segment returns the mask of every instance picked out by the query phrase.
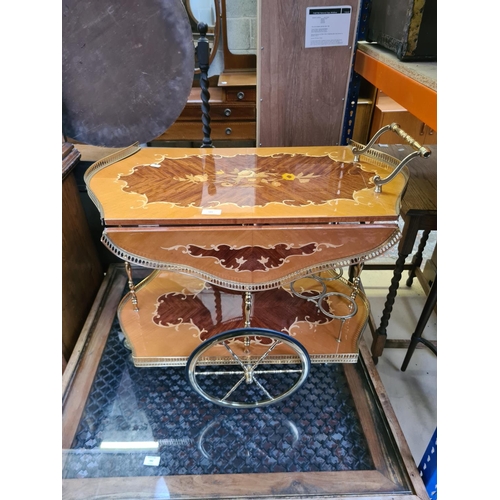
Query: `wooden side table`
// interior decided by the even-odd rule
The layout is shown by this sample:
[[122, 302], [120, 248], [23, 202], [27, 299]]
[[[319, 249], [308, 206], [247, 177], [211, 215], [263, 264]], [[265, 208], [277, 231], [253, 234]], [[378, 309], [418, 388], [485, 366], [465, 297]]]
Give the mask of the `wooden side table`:
[[401, 371], [406, 371], [407, 368], [413, 354], [418, 344], [421, 343], [427, 347], [437, 356], [437, 348], [429, 340], [422, 337], [423, 331], [437, 302], [437, 275], [429, 292], [429, 294], [414, 332], [412, 335], [407, 353], [404, 359], [401, 367]]
[[[403, 196], [400, 214], [404, 224], [402, 235], [398, 248], [398, 256], [395, 266], [389, 265], [365, 265], [364, 269], [393, 269], [394, 273], [386, 300], [379, 327], [373, 333], [373, 339], [371, 350], [375, 363], [381, 355], [387, 342], [387, 329], [404, 269], [411, 271], [405, 285], [411, 286], [416, 270], [422, 263], [422, 254], [431, 231], [437, 230], [437, 145], [427, 146], [431, 151], [431, 156], [426, 159], [416, 158], [410, 165], [410, 178]], [[389, 145], [385, 147], [376, 146], [378, 149], [401, 159], [411, 151], [411, 147], [400, 145]], [[404, 263], [413, 250], [418, 233], [421, 229], [423, 233], [417, 252], [409, 266]], [[402, 342], [398, 341], [397, 347], [408, 347], [409, 341]]]

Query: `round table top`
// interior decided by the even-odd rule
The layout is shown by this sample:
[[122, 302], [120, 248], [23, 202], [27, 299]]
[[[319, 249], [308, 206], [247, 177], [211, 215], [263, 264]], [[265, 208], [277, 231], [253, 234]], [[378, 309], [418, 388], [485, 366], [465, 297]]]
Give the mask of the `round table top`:
[[151, 2], [137, 2], [133, 0], [68, 0], [63, 4], [62, 48], [63, 135], [76, 141], [97, 146], [124, 147], [136, 142], [145, 143], [157, 137], [174, 123], [186, 104], [192, 85], [194, 73], [194, 47], [190, 25], [183, 3], [177, 0], [166, 0]]

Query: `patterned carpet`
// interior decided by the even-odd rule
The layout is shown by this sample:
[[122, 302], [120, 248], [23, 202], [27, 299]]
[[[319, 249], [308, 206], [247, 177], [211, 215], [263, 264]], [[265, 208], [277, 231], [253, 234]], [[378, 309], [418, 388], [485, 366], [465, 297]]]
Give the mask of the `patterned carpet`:
[[[63, 478], [111, 477], [274, 472], [311, 471], [369, 470], [374, 468], [346, 380], [342, 365], [313, 365], [306, 381], [299, 390], [280, 403], [256, 409], [237, 409], [221, 407], [204, 400], [188, 384], [184, 368], [135, 368], [130, 358], [130, 353], [123, 344], [123, 334], [115, 320], [78, 429], [71, 449], [64, 453]], [[158, 443], [158, 449], [118, 450], [102, 450], [100, 444], [112, 442], [133, 442], [152, 441]], [[159, 464], [155, 466], [145, 464], [149, 457], [159, 457]]]

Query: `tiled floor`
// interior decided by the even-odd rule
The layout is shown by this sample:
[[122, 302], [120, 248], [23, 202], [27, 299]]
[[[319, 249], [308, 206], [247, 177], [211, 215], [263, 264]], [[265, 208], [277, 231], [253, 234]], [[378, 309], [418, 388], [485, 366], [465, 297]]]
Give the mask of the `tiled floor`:
[[[386, 348], [378, 361], [377, 368], [396, 415], [417, 465], [418, 465], [437, 426], [437, 358], [428, 348], [422, 346], [416, 349], [405, 372], [400, 370], [406, 352], [405, 348]], [[414, 280], [412, 287], [407, 287], [405, 283], [408, 272], [404, 272], [400, 285], [387, 330], [388, 338], [395, 339], [409, 339], [412, 335], [425, 302], [426, 295], [418, 280]], [[362, 279], [366, 294], [369, 299], [375, 321], [378, 327], [393, 271], [379, 271], [367, 270], [362, 273]], [[435, 310], [431, 316], [424, 331], [424, 338], [437, 341], [437, 315]], [[368, 327], [364, 334], [366, 343], [370, 347], [372, 338]]]

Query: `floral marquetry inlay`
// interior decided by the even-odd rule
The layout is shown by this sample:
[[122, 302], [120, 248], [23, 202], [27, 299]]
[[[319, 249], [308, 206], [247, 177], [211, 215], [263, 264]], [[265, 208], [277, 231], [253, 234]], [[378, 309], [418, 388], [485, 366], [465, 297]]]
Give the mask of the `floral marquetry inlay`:
[[215, 263], [226, 269], [238, 272], [247, 271], [253, 272], [258, 271], [266, 271], [279, 268], [288, 262], [289, 258], [297, 256], [309, 256], [321, 250], [321, 248], [337, 248], [342, 246], [342, 244], [337, 245], [326, 243], [320, 243], [312, 242], [307, 244], [297, 247], [292, 244], [281, 243], [276, 245], [265, 247], [256, 245], [250, 246], [237, 247], [226, 244], [212, 245], [209, 247], [203, 247], [191, 244], [186, 246], [162, 247], [162, 249], [170, 252], [182, 249], [183, 253], [187, 254], [193, 257], [215, 259]]
[[146, 196], [147, 203], [167, 202], [179, 207], [196, 206], [216, 206], [222, 204], [231, 204], [242, 207], [246, 206], [263, 207], [270, 203], [281, 203], [292, 206], [321, 205], [337, 199], [353, 199], [354, 192], [367, 188], [372, 188], [374, 172], [364, 171], [356, 164], [334, 160], [328, 156], [310, 156], [302, 154], [276, 154], [272, 156], [242, 155], [227, 157], [210, 154], [202, 156], [191, 156], [173, 159], [165, 158], [155, 163], [136, 166], [131, 174], [121, 176], [120, 179], [126, 183], [122, 191]]

